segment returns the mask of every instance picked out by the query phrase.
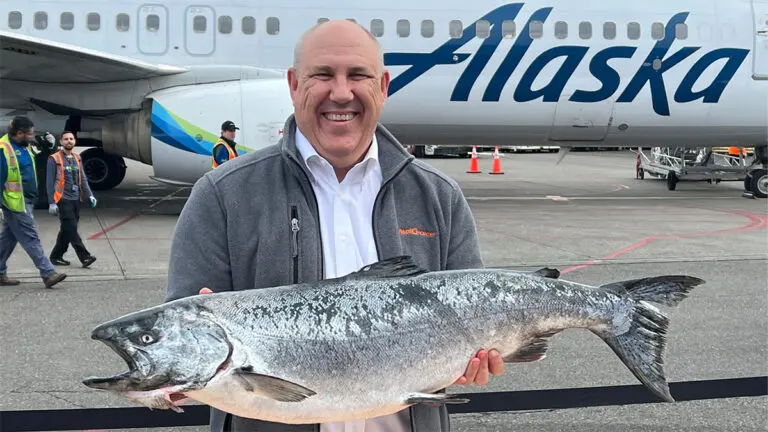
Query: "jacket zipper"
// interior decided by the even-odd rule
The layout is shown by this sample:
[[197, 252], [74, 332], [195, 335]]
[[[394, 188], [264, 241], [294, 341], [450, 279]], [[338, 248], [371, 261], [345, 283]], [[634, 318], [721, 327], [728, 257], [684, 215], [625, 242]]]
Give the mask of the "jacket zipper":
[[324, 278], [324, 255], [322, 249], [322, 235], [319, 228], [320, 227], [319, 212], [319, 205], [313, 188], [310, 181], [309, 176], [301, 165], [291, 153], [287, 153], [288, 158], [297, 165], [307, 183], [312, 196], [314, 207], [316, 209], [314, 217], [317, 228], [318, 226], [317, 232], [319, 243], [318, 248], [318, 260], [319, 264], [318, 269], [318, 279], [321, 280]]
[[297, 206], [293, 205], [291, 208], [291, 220], [292, 242], [292, 251], [293, 253], [292, 258], [293, 266], [292, 264], [293, 274], [293, 284], [298, 284], [298, 233], [300, 228], [299, 225]]

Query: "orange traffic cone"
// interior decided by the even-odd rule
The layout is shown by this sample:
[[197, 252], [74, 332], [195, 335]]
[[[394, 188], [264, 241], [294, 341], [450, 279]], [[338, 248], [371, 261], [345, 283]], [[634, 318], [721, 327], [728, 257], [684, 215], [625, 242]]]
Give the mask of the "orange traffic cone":
[[495, 149], [493, 156], [493, 162], [492, 171], [488, 174], [504, 174], [504, 173], [501, 168], [500, 158], [499, 153], [498, 146], [496, 146]]
[[468, 173], [481, 173], [480, 168], [479, 170], [478, 154], [477, 156], [476, 146], [473, 146], [472, 152], [471, 155], [470, 166], [467, 172]]

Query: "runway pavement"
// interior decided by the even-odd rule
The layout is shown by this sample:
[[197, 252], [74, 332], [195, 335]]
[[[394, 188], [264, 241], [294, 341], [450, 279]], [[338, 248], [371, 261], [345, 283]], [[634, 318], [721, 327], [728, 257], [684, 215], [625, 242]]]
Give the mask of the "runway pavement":
[[[707, 280], [679, 308], [668, 311], [671, 318], [666, 367], [671, 382], [729, 379], [722, 386], [737, 386], [735, 379], [766, 376], [768, 372], [768, 212], [767, 201], [742, 198], [740, 183], [680, 183], [675, 191], [668, 191], [663, 180], [634, 178], [634, 154], [621, 152], [571, 153], [556, 167], [557, 154], [502, 154], [503, 175], [490, 176], [491, 155], [480, 155], [481, 174], [467, 174], [468, 159], [423, 159], [458, 180], [476, 216], [486, 266], [529, 269], [545, 266], [560, 268], [563, 278], [585, 283], [599, 284], [651, 275], [690, 274]], [[89, 340], [90, 328], [104, 321], [162, 301], [170, 242], [177, 216], [190, 190], [157, 184], [148, 178], [152, 168], [129, 162], [128, 176], [119, 188], [98, 194], [99, 206], [95, 212], [83, 207], [80, 231], [97, 261], [89, 270], [78, 267], [73, 250], [68, 253], [73, 266], [59, 268], [70, 276], [54, 290], [46, 290], [28, 256], [18, 246], [10, 261], [10, 276], [23, 279], [22, 286], [0, 288], [0, 340], [2, 364], [0, 371], [0, 411], [136, 406], [125, 400], [85, 388], [80, 382], [84, 376], [120, 372], [125, 364], [102, 344]], [[764, 396], [613, 406], [534, 410], [452, 415], [455, 431], [767, 431], [768, 398]], [[541, 362], [508, 364], [502, 377], [493, 377], [488, 387], [451, 387], [450, 392], [497, 392], [635, 385], [639, 383], [602, 341], [586, 331], [569, 330], [553, 337], [548, 357]], [[54, 245], [59, 221], [42, 209], [35, 214], [46, 251]], [[204, 431], [204, 426], [176, 429]], [[514, 393], [500, 393], [498, 398], [513, 397]]]

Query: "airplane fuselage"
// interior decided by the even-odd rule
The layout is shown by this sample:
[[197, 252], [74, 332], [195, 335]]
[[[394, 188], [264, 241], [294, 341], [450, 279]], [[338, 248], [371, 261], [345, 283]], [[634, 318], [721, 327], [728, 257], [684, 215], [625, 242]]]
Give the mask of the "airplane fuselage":
[[[377, 6], [345, 1], [316, 3], [230, 0], [197, 1], [173, 1], [154, 4], [137, 1], [88, 2], [0, 1], [1, 29], [156, 63], [175, 65], [243, 65], [284, 70], [292, 65], [294, 44], [305, 30], [324, 19], [352, 19], [369, 29], [382, 45], [392, 79], [382, 120], [404, 143], [435, 144], [609, 146], [763, 146], [768, 140], [768, 0], [647, 0], [621, 3], [603, 0], [502, 2], [445, 0], [431, 5], [395, 0]], [[248, 146], [248, 113], [242, 112], [243, 139]], [[200, 126], [216, 134], [221, 117]], [[0, 105], [8, 107], [7, 97]]]

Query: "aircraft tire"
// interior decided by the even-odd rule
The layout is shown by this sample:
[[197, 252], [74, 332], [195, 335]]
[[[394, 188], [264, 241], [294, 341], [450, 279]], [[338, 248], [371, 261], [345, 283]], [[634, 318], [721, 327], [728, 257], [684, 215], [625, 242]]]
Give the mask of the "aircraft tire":
[[97, 191], [109, 190], [119, 185], [125, 177], [126, 171], [126, 166], [123, 158], [118, 156], [107, 153], [101, 148], [91, 148], [82, 152], [83, 168], [88, 178], [89, 184], [92, 190]]
[[751, 191], [754, 197], [759, 198], [764, 198], [768, 197], [768, 170], [761, 168], [763, 169], [758, 169], [751, 172], [747, 179], [750, 179], [750, 186], [749, 191]]

